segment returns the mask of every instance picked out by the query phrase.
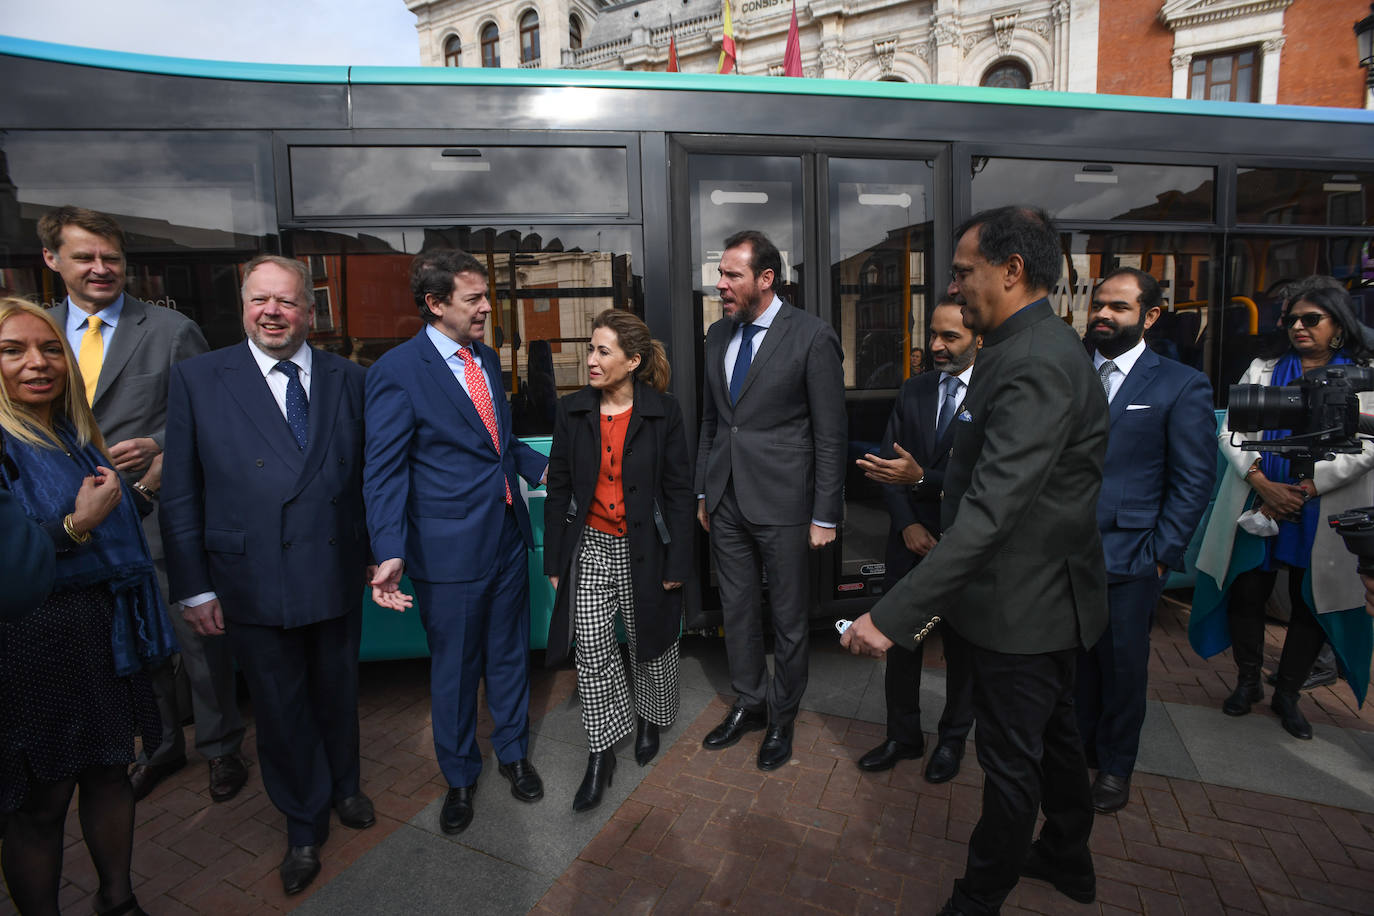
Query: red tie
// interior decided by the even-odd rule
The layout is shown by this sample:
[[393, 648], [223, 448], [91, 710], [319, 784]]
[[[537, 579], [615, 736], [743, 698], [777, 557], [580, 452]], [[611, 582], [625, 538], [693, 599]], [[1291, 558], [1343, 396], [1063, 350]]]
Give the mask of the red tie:
[[[491, 437], [494, 446], [499, 457], [500, 445], [493, 403], [482, 371], [476, 363], [469, 348], [460, 348], [457, 352], [464, 365], [465, 379], [469, 395]], [[505, 500], [508, 506], [513, 504], [509, 481], [505, 479]]]

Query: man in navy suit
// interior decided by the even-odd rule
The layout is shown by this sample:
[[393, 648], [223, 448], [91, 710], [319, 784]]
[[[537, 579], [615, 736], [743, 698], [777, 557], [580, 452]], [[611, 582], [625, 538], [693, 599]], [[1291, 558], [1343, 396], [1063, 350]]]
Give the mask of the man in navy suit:
[[[929, 553], [942, 533], [941, 514], [945, 472], [953, 442], [953, 418], [960, 409], [982, 338], [963, 324], [961, 308], [953, 298], [945, 294], [931, 314], [929, 350], [935, 371], [913, 376], [901, 387], [884, 435], [881, 456], [869, 455], [856, 461], [867, 477], [883, 484], [883, 496], [890, 518], [884, 585], [889, 591]], [[886, 655], [885, 686], [888, 730], [884, 741], [857, 760], [858, 768], [872, 773], [890, 769], [901, 759], [918, 759], [925, 753], [919, 702], [924, 642], [913, 649], [895, 645]], [[938, 743], [925, 768], [924, 779], [937, 785], [957, 775], [974, 714], [966, 647], [957, 633], [946, 626], [941, 630], [947, 667], [946, 703], [938, 725]]]
[[499, 354], [482, 343], [489, 313], [486, 269], [474, 257], [456, 249], [439, 249], [416, 256], [411, 268], [411, 292], [426, 326], [414, 338], [383, 355], [368, 371], [366, 390], [367, 437], [364, 488], [372, 550], [380, 562], [372, 583], [376, 603], [403, 611], [411, 600], [398, 589], [402, 572], [410, 574], [432, 657], [431, 692], [433, 734], [439, 764], [450, 788], [441, 811], [440, 826], [448, 834], [465, 830], [473, 818], [473, 795], [483, 761], [475, 737], [477, 689], [483, 678], [494, 727], [491, 739], [503, 774], [517, 800], [535, 802], [544, 795], [541, 779], [528, 759], [529, 629], [527, 549], [533, 544], [529, 518], [516, 474], [535, 486], [542, 481], [547, 459], [512, 436], [512, 414], [503, 392]]
[[339, 356], [310, 347], [306, 340], [314, 321], [310, 273], [301, 261], [260, 255], [243, 270], [243, 319], [248, 341], [174, 365], [170, 382], [161, 520], [173, 599], [181, 602], [198, 634], [226, 634], [254, 699], [259, 757], [267, 795], [287, 819], [288, 851], [279, 870], [287, 895], [304, 889], [320, 870], [319, 849], [329, 834], [331, 804], [344, 825], [359, 830], [376, 822], [372, 802], [360, 791], [357, 698], [362, 596], [369, 558], [362, 498], [363, 369]]
[[1109, 624], [1101, 639], [1079, 658], [1076, 697], [1079, 726], [1090, 767], [1098, 770], [1091, 792], [1094, 809], [1105, 814], [1126, 806], [1145, 713], [1150, 627], [1165, 577], [1170, 569], [1182, 569], [1187, 546], [1208, 504], [1217, 464], [1211, 386], [1204, 375], [1175, 361], [1159, 357], [1144, 344], [1143, 334], [1160, 315], [1161, 287], [1152, 275], [1130, 267], [1110, 272], [1094, 292], [1085, 336], [1110, 404], [1110, 433], [1097, 515], [1108, 576]]

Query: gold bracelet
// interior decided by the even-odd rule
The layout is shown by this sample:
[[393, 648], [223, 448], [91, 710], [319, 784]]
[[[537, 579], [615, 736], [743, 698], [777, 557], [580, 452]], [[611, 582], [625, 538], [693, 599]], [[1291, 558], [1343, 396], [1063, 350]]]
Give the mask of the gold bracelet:
[[70, 513], [63, 518], [63, 527], [65, 532], [74, 543], [83, 544], [89, 541], [92, 536], [89, 531], [83, 534], [78, 534], [74, 527], [73, 520], [73, 515]]
[[149, 502], [156, 502], [158, 498], [158, 492], [153, 490], [145, 485], [140, 480], [130, 484], [131, 489], [143, 496]]

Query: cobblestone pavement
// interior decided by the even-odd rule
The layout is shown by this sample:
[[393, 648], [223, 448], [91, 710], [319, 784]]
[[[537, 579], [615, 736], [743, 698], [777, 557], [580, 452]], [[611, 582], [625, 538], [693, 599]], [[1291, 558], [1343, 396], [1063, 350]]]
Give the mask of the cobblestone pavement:
[[[715, 696], [698, 713], [665, 735], [665, 751], [591, 841], [569, 854], [567, 868], [545, 885], [536, 913], [676, 912], [829, 913], [934, 913], [962, 870], [966, 842], [979, 810], [982, 778], [971, 748], [959, 777], [943, 786], [926, 784], [916, 761], [884, 774], [860, 774], [851, 761], [883, 737], [881, 723], [805, 710], [798, 719], [791, 763], [767, 775], [754, 768], [755, 735], [721, 753], [702, 751], [699, 741], [726, 710], [729, 698]], [[1268, 793], [1137, 771], [1128, 808], [1095, 821], [1092, 843], [1098, 876], [1098, 903], [1074, 905], [1043, 882], [1024, 880], [1007, 901], [1007, 913], [1374, 913], [1374, 806], [1337, 807], [1299, 799], [1304, 791]], [[357, 833], [335, 823], [320, 876], [304, 895], [284, 897], [276, 870], [286, 845], [282, 819], [264, 795], [257, 767], [241, 796], [221, 806], [209, 802], [205, 762], [198, 757], [137, 806], [135, 891], [150, 914], [274, 913], [294, 909], [337, 880], [445, 792], [431, 743], [426, 660], [364, 665], [361, 710], [363, 787], [377, 805], [377, 826]], [[1232, 685], [1230, 655], [1200, 661], [1186, 645], [1186, 605], [1166, 596], [1153, 640], [1151, 700], [1215, 710]], [[1357, 709], [1345, 683], [1309, 692], [1302, 704], [1316, 731], [1342, 729], [1366, 747], [1364, 792], [1374, 798], [1374, 709]], [[73, 810], [69, 818], [61, 902], [65, 912], [88, 912], [96, 881]], [[531, 718], [566, 709], [575, 688], [572, 671], [535, 672]], [[723, 656], [720, 641], [692, 638], [688, 654]], [[1285, 631], [1271, 624], [1265, 653], [1272, 669]], [[1275, 746], [1300, 757], [1306, 744], [1284, 737], [1274, 721]], [[429, 912], [465, 912], [452, 896], [433, 900]], [[852, 664], [864, 679], [873, 675], [872, 661], [831, 658], [838, 664]], [[840, 650], [818, 634], [812, 652], [837, 656]], [[384, 912], [375, 902], [350, 908], [331, 901], [334, 911]], [[939, 668], [938, 639], [927, 650], [928, 668]], [[1214, 728], [1236, 727], [1217, 711]], [[244, 753], [256, 758], [251, 725]], [[1263, 703], [1252, 717], [1275, 717]]]

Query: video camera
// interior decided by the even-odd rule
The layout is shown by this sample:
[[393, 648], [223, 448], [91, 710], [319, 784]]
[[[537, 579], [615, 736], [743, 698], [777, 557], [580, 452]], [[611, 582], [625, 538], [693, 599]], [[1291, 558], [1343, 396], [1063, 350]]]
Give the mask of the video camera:
[[[1246, 451], [1266, 451], [1288, 457], [1295, 477], [1311, 478], [1316, 460], [1332, 460], [1337, 453], [1354, 454], [1363, 450], [1359, 435], [1374, 435], [1374, 417], [1359, 414], [1358, 392], [1374, 391], [1374, 368], [1343, 364], [1316, 368], [1290, 386], [1233, 385], [1230, 390], [1229, 426], [1232, 431], [1245, 433], [1271, 429], [1291, 429], [1292, 436], [1275, 440], [1244, 440], [1239, 447]], [[1328, 524], [1340, 534], [1348, 551], [1356, 556], [1359, 573], [1374, 576], [1374, 506], [1354, 509], [1328, 517]]]

